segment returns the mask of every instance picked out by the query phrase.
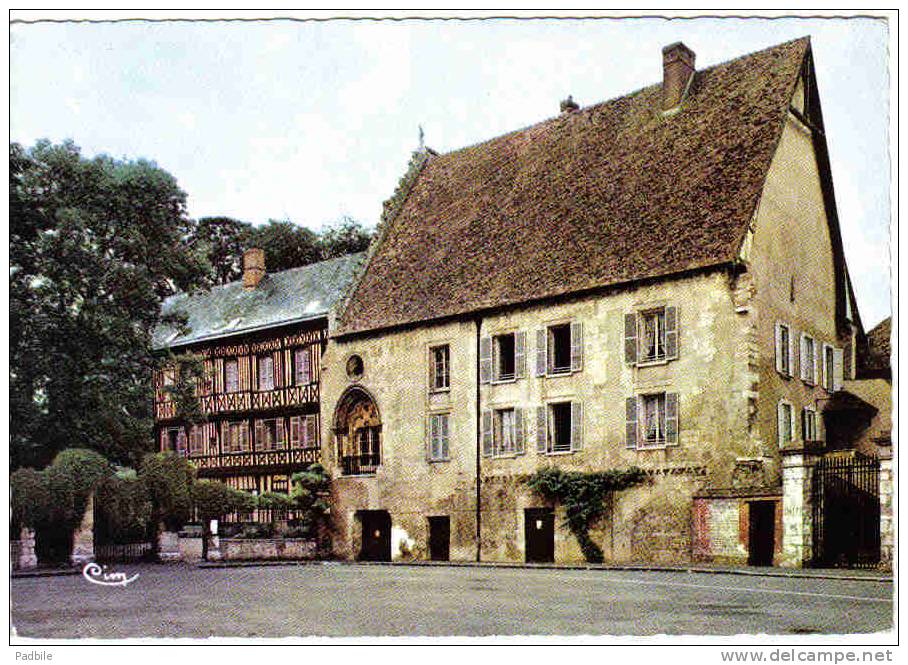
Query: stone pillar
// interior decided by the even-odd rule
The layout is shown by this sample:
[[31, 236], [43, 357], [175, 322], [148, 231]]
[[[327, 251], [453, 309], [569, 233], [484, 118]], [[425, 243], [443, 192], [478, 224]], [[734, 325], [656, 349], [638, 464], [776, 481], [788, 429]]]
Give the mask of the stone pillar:
[[893, 547], [894, 543], [893, 522], [893, 474], [891, 450], [886, 454], [880, 456], [879, 487], [880, 509], [880, 567], [891, 570], [893, 561]]
[[158, 537], [158, 548], [157, 557], [160, 562], [170, 562], [179, 561], [182, 559], [180, 551], [178, 532], [166, 531], [163, 524], [159, 526]]
[[29, 528], [22, 528], [20, 532], [20, 546], [19, 555], [17, 563], [19, 570], [33, 569], [37, 567], [37, 559], [35, 551], [35, 533], [33, 529]]
[[219, 561], [223, 558], [220, 549], [220, 541], [218, 533], [218, 520], [211, 520], [210, 525], [210, 533], [207, 551], [207, 560], [212, 561]]
[[84, 515], [80, 525], [73, 535], [73, 544], [70, 559], [71, 563], [76, 566], [81, 566], [89, 562], [94, 560], [93, 533], [93, 495], [89, 495]]
[[782, 551], [778, 561], [781, 566], [799, 568], [810, 565], [813, 558], [813, 535], [812, 488], [815, 458], [802, 449], [782, 450], [782, 489], [783, 493], [782, 504]]

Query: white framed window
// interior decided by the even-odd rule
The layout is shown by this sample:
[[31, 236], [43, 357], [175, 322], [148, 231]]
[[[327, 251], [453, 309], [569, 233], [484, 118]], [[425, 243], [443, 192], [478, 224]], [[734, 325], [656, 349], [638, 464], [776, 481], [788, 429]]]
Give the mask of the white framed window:
[[523, 409], [510, 407], [483, 411], [483, 456], [496, 457], [520, 455], [525, 452], [525, 421]]
[[450, 413], [438, 413], [436, 414], [431, 414], [428, 419], [427, 435], [427, 460], [432, 462], [449, 460], [450, 422]]
[[287, 444], [284, 420], [280, 418], [274, 419], [259, 419], [255, 421], [255, 446], [258, 451], [269, 451], [285, 449]]
[[781, 375], [790, 378], [793, 374], [793, 364], [794, 348], [792, 331], [788, 324], [779, 322], [775, 327], [775, 347], [776, 369]]
[[430, 348], [430, 386], [432, 391], [442, 391], [450, 389], [450, 348], [448, 344], [436, 346]]
[[791, 403], [785, 400], [780, 400], [777, 407], [777, 436], [778, 444], [780, 448], [790, 445], [793, 439], [794, 431], [794, 410]]
[[801, 415], [802, 433], [802, 439], [804, 443], [817, 441], [820, 440], [818, 428], [818, 419], [816, 410], [811, 407], [805, 407], [802, 411]]
[[257, 359], [257, 376], [258, 380], [257, 385], [259, 391], [268, 391], [273, 390], [275, 386], [274, 375], [274, 360], [271, 354], [259, 356]]
[[565, 375], [582, 370], [583, 354], [583, 327], [581, 322], [576, 321], [549, 325], [536, 331], [536, 352], [535, 375], [539, 377]]
[[658, 392], [637, 395], [626, 399], [626, 447], [636, 449], [661, 448], [678, 444], [679, 436], [679, 419], [678, 394], [671, 392]]
[[537, 453], [554, 454], [575, 452], [583, 449], [583, 427], [582, 402], [574, 400], [568, 401], [553, 402], [537, 408]]
[[230, 393], [234, 393], [239, 391], [239, 374], [238, 359], [235, 358], [231, 359], [227, 359], [224, 364], [225, 376], [225, 392]]
[[298, 386], [302, 386], [310, 384], [313, 380], [311, 351], [309, 347], [295, 348], [293, 356], [294, 376], [294, 384]]
[[802, 333], [800, 347], [800, 364], [801, 372], [800, 377], [803, 382], [809, 385], [816, 385], [818, 378], [818, 353], [816, 341], [813, 337]]
[[842, 386], [844, 377], [844, 352], [843, 350], [824, 343], [822, 347], [822, 385], [827, 392], [832, 393], [842, 390]]
[[632, 365], [643, 365], [668, 361], [678, 358], [679, 336], [679, 323], [678, 308], [673, 306], [660, 306], [625, 314], [625, 362]]
[[480, 338], [480, 383], [500, 383], [512, 381], [526, 377], [526, 331], [516, 331]]

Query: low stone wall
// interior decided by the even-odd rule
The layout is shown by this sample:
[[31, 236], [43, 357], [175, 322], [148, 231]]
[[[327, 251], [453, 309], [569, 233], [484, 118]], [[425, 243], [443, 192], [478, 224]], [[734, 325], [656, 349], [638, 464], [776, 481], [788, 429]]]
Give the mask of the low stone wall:
[[179, 548], [181, 560], [187, 562], [194, 562], [202, 560], [203, 545], [203, 541], [202, 537], [194, 535], [180, 533], [179, 540]]
[[220, 552], [222, 560], [304, 560], [315, 559], [317, 555], [317, 546], [316, 541], [307, 539], [254, 539], [220, 538]]

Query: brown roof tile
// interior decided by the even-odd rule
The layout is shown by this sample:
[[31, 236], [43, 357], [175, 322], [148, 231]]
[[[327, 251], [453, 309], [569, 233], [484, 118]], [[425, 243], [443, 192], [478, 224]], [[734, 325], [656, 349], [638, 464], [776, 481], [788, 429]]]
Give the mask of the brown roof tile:
[[784, 115], [810, 40], [803, 38], [700, 71], [679, 114], [663, 117], [660, 112], [660, 84], [457, 151], [429, 157], [396, 217], [387, 226], [340, 319], [339, 334], [386, 328], [715, 265], [733, 260], [755, 207], [781, 131]]

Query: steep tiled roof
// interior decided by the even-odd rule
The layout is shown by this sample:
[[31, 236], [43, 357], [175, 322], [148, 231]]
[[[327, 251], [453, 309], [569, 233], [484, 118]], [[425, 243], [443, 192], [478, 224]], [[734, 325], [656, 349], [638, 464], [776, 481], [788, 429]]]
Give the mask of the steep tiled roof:
[[867, 333], [867, 338], [868, 352], [863, 364], [865, 370], [886, 370], [890, 368], [891, 344], [891, 317], [888, 317]]
[[242, 281], [237, 281], [199, 293], [174, 295], [165, 301], [162, 308], [163, 314], [182, 314], [188, 318], [188, 331], [182, 333], [174, 327], [162, 325], [154, 331], [153, 340], [154, 347], [159, 349], [184, 345], [211, 339], [225, 337], [270, 327], [324, 317], [344, 293], [365, 254], [360, 253], [266, 275], [255, 289], [244, 290]]
[[617, 99], [566, 114], [474, 146], [428, 158], [398, 214], [388, 224], [340, 319], [339, 334], [392, 327], [715, 265], [733, 260], [755, 209], [809, 41], [803, 38], [697, 72], [685, 102], [678, 114], [662, 116], [660, 104], [661, 83]]

